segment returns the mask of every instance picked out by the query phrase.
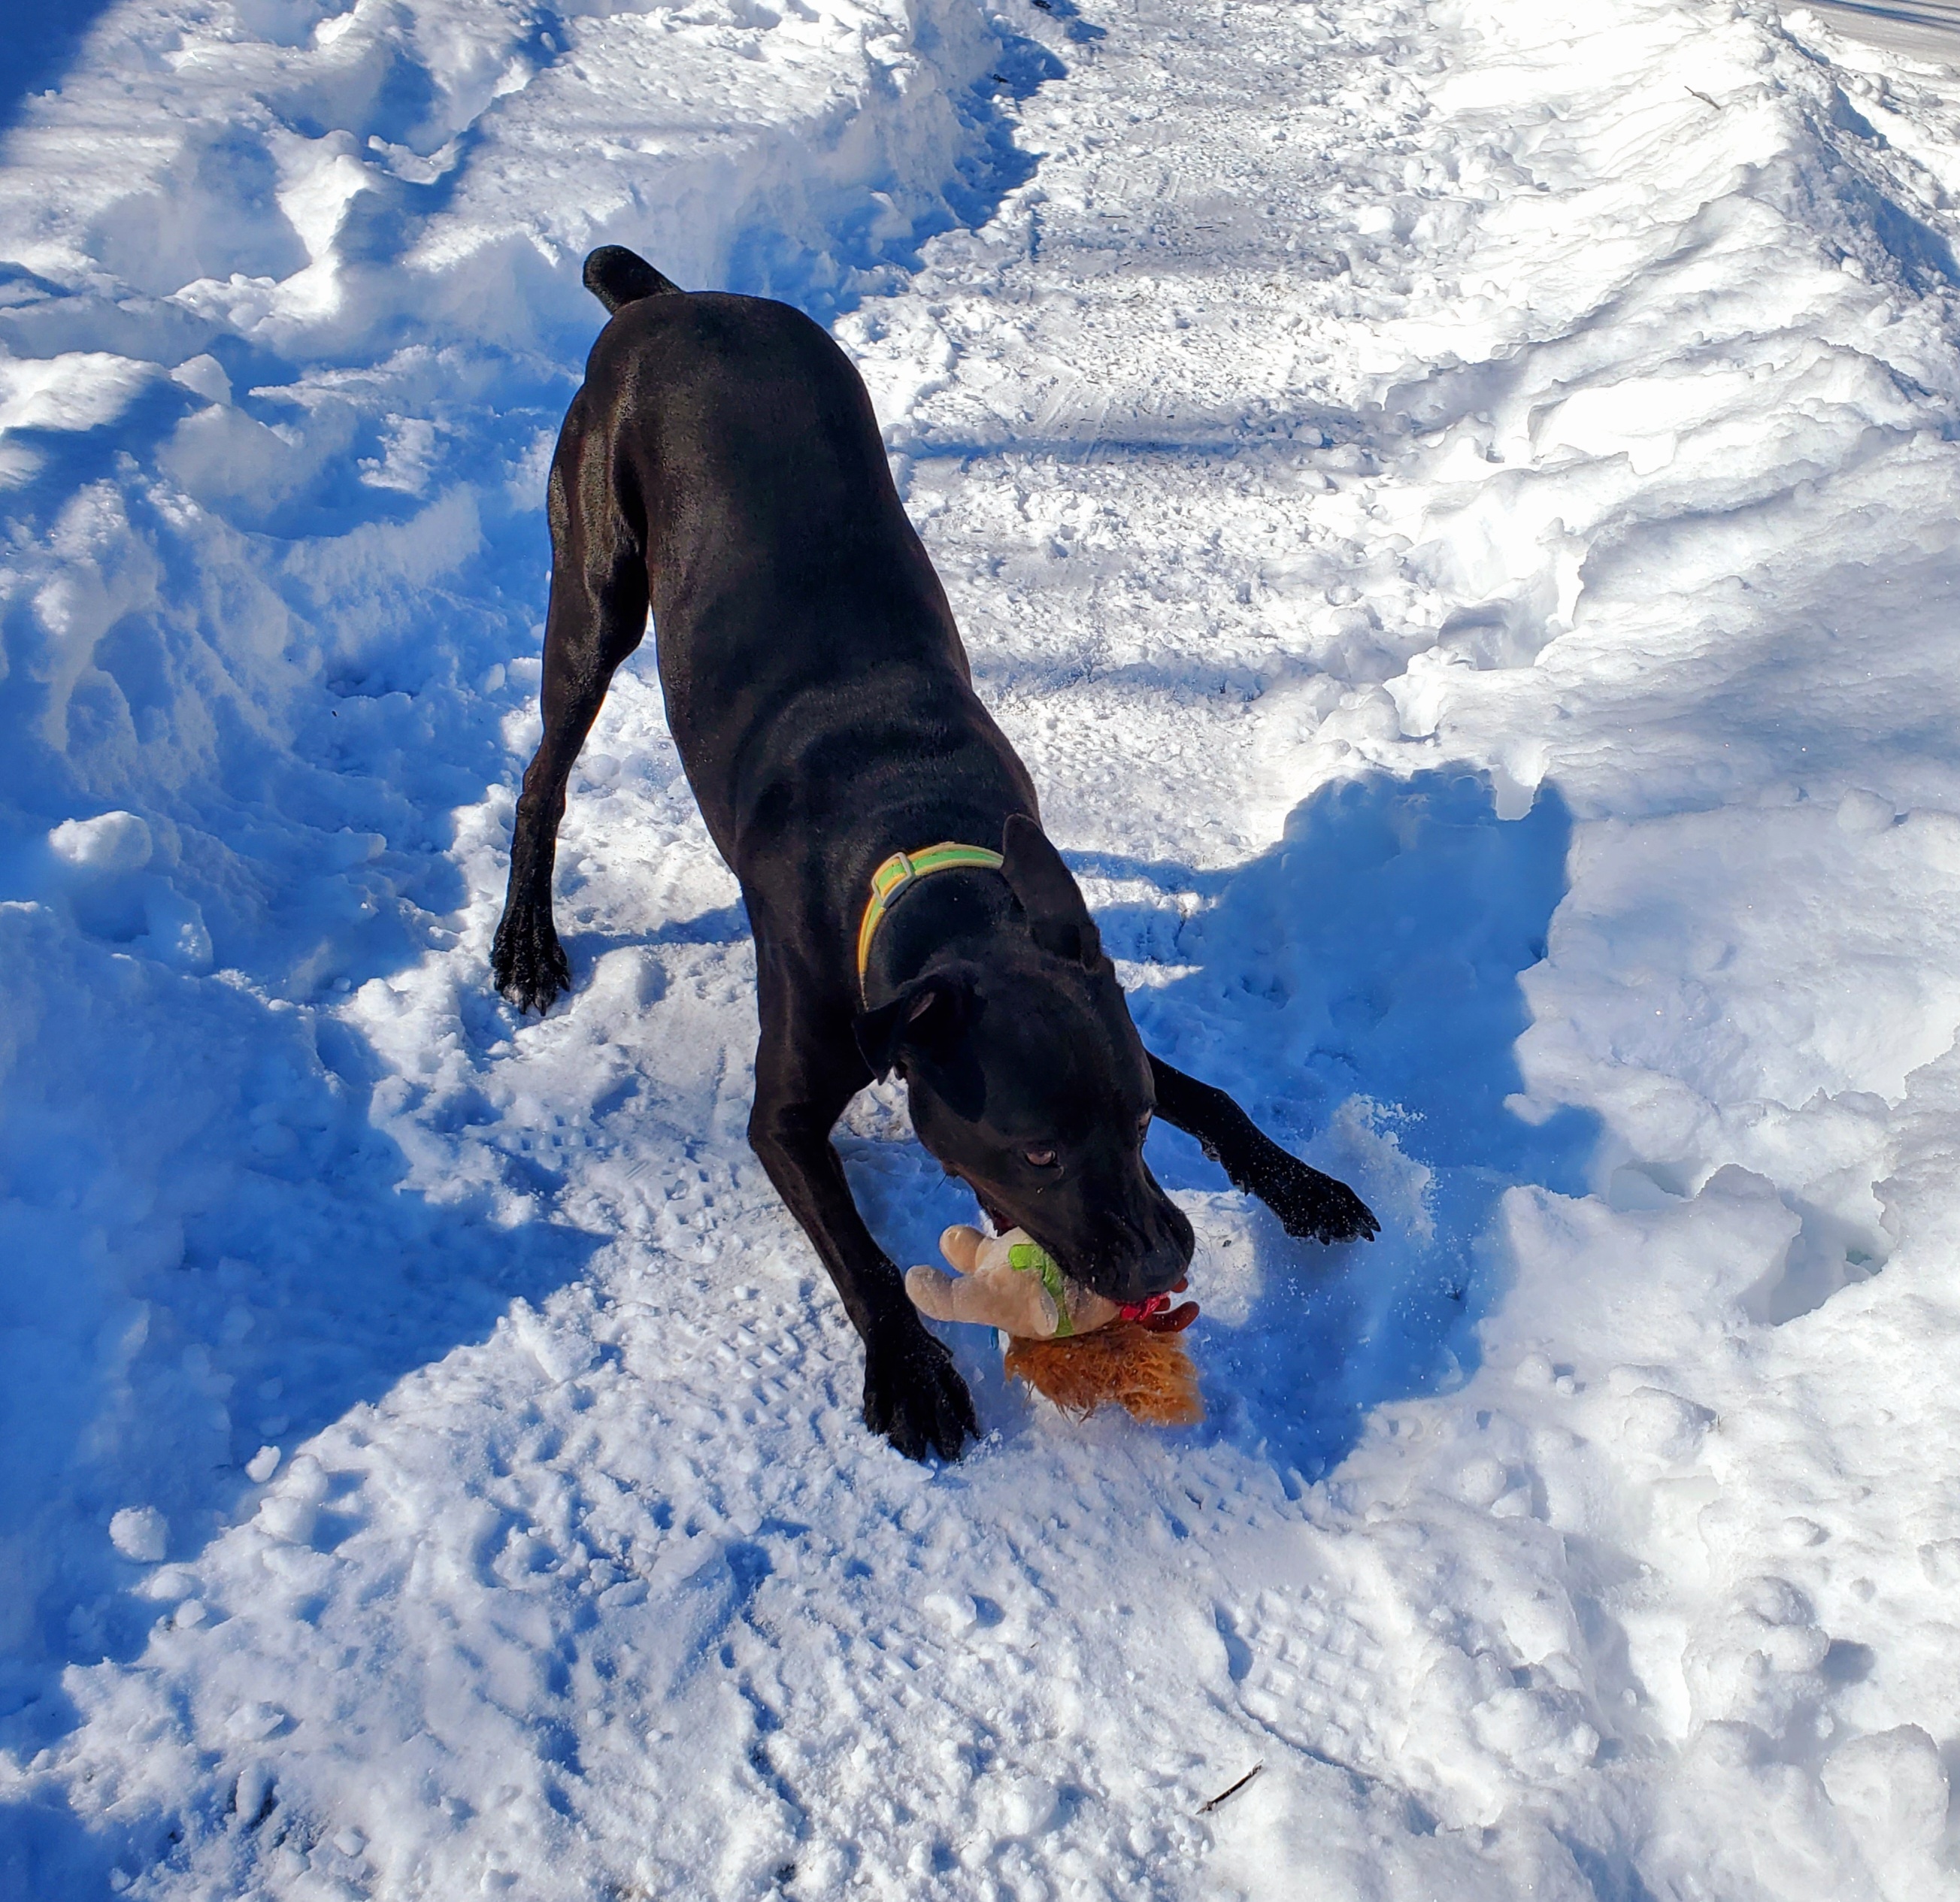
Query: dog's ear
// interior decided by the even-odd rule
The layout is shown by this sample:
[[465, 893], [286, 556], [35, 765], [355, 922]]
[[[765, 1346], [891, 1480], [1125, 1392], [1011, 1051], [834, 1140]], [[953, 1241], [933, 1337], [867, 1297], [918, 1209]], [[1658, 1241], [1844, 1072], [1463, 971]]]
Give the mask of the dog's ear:
[[1002, 875], [1026, 914], [1034, 941], [1043, 950], [1094, 969], [1102, 958], [1099, 934], [1074, 879], [1058, 853], [1035, 821], [1020, 813], [1010, 816], [1004, 829]]
[[856, 1016], [853, 1028], [861, 1053], [877, 1079], [882, 1080], [908, 1049], [941, 1061], [950, 1053], [973, 1012], [974, 998], [970, 983], [958, 973], [932, 973], [908, 984], [888, 1003]]

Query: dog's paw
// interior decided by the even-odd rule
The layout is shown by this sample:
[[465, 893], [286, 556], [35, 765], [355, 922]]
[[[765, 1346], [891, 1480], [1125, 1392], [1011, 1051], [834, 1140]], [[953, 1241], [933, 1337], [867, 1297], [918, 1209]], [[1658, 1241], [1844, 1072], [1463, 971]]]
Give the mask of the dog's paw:
[[908, 1457], [921, 1461], [934, 1456], [947, 1461], [957, 1459], [967, 1441], [979, 1437], [978, 1423], [970, 1395], [947, 1348], [915, 1321], [908, 1321], [885, 1330], [867, 1346], [863, 1414], [865, 1424]]
[[1379, 1231], [1379, 1223], [1363, 1201], [1348, 1187], [1274, 1147], [1249, 1171], [1242, 1185], [1271, 1209], [1290, 1236], [1328, 1244], [1355, 1239], [1372, 1239]]
[[558, 996], [571, 988], [570, 967], [548, 912], [513, 908], [506, 911], [494, 940], [491, 968], [495, 988], [521, 1013], [535, 1010], [542, 1015]]

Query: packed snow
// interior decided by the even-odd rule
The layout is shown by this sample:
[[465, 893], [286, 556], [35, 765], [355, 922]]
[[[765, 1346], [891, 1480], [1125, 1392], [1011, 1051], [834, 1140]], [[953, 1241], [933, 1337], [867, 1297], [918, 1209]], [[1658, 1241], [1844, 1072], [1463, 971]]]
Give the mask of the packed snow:
[[[1960, 84], [1952, 71], [1842, 38], [1817, 14], [1674, 0], [110, 0], [16, 46], [0, 103], [0, 1891], [27, 1897], [1479, 1897], [1911, 1902], [1960, 1894]], [[577, 274], [599, 242], [629, 243], [679, 281], [783, 296], [830, 323], [863, 370], [988, 701], [1031, 765], [1153, 1048], [1234, 1091], [1278, 1136], [1368, 1196], [1382, 1238], [1336, 1251], [1296, 1244], [1172, 1131], [1150, 1156], [1196, 1225], [1205, 1426], [1175, 1434], [1063, 1417], [1004, 1382], [990, 1335], [950, 1328], [988, 1438], [956, 1467], [912, 1465], [861, 1429], [857, 1341], [746, 1145], [753, 968], [741, 909], [680, 778], [649, 650], [621, 673], [575, 777], [558, 890], [578, 989], [546, 1019], [520, 1021], [487, 985], [516, 779], [536, 736], [545, 458], [601, 313]], [[902, 1264], [971, 1212], [877, 1088], [839, 1132], [859, 1200]]]

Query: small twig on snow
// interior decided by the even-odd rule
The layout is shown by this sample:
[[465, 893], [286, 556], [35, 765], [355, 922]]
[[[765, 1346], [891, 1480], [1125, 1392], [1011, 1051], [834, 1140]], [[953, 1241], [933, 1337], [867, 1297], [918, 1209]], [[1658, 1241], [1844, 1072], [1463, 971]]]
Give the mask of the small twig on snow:
[[1201, 1815], [1207, 1815], [1216, 1810], [1246, 1787], [1260, 1773], [1264, 1766], [1262, 1762], [1257, 1764], [1242, 1776], [1225, 1789], [1201, 1805], [1197, 1813]]

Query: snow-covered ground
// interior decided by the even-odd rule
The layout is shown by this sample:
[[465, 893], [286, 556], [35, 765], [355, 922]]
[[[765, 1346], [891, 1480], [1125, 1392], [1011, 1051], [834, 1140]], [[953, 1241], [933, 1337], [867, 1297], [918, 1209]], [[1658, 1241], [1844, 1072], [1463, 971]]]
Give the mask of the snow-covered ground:
[[1960, 0], [1792, 0], [1790, 11], [1801, 6], [1821, 17], [1842, 36], [1932, 65], [1960, 66]]
[[[1960, 1896], [1960, 92], [1933, 70], [1837, 40], [1816, 14], [1656, 0], [115, 0], [65, 65], [30, 35], [0, 101], [0, 1892], [32, 1897], [660, 1897], [1884, 1898]], [[1063, 1420], [1004, 1386], [987, 1339], [955, 1330], [990, 1438], [956, 1468], [912, 1467], [860, 1429], [857, 1344], [743, 1142], [753, 1013], [743, 921], [679, 778], [648, 654], [621, 675], [574, 785], [559, 906], [580, 988], [550, 1019], [520, 1024], [485, 986], [515, 778], [535, 737], [544, 456], [600, 313], [576, 282], [586, 248], [623, 240], [681, 281], [784, 295], [835, 323], [870, 380], [908, 504], [947, 582], [986, 695], [1031, 763], [1153, 1042], [1370, 1196], [1383, 1237], [1333, 1254], [1295, 1245], [1168, 1131], [1152, 1159], [1198, 1224], [1207, 1426], [1179, 1436]], [[854, 1108], [844, 1143], [861, 1198], [902, 1261], [965, 1211], [880, 1091]]]

